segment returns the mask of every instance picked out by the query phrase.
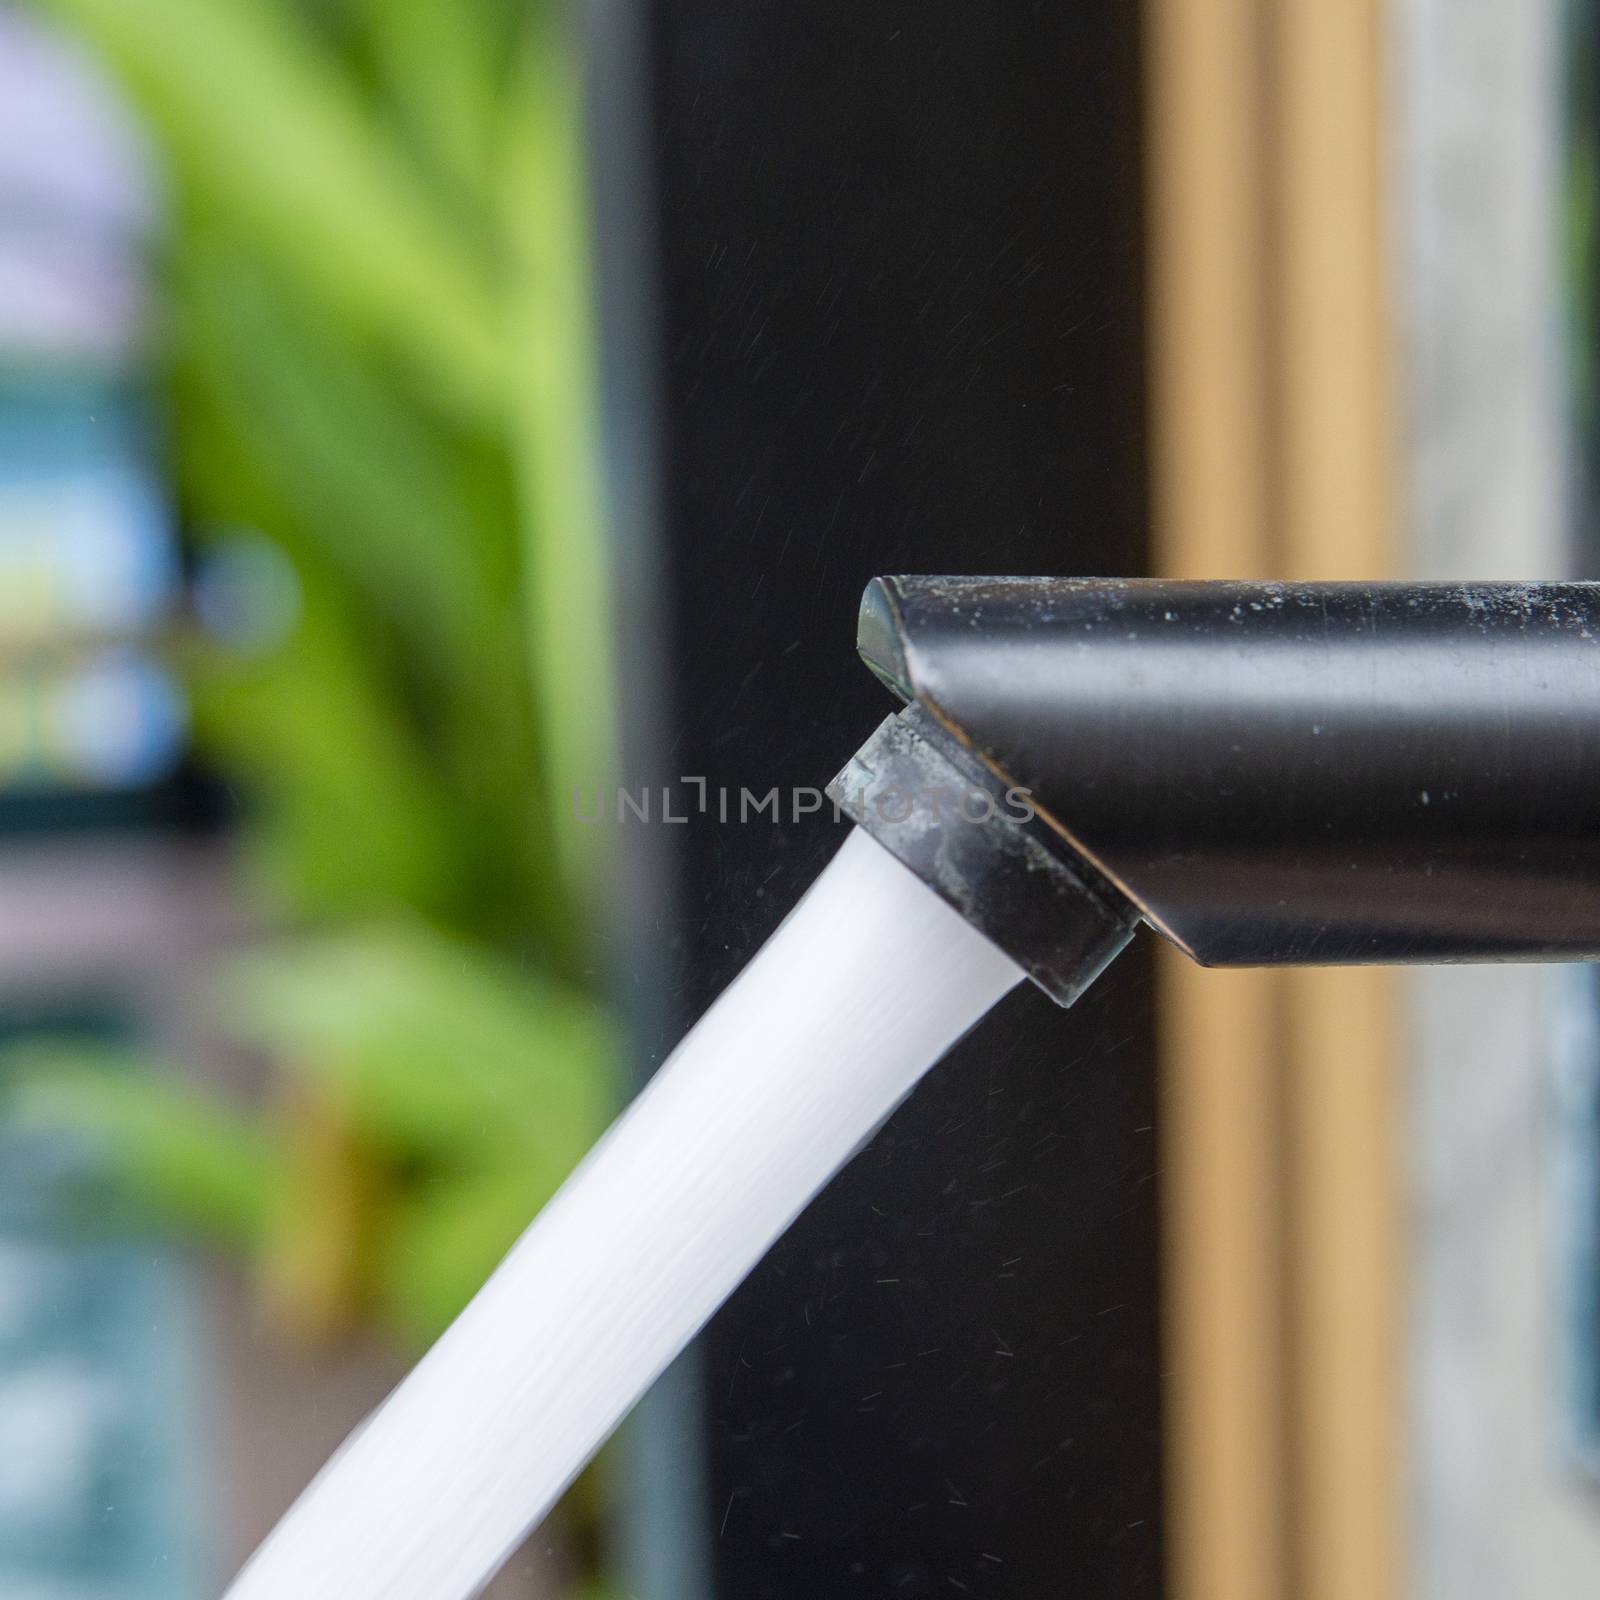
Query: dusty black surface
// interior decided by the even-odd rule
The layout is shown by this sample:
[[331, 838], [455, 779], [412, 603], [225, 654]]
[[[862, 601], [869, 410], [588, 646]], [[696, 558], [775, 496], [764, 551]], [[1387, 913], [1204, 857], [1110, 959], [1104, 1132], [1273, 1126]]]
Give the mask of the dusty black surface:
[[[654, 136], [661, 235], [670, 654], [669, 770], [738, 788], [824, 784], [891, 704], [853, 653], [856, 605], [865, 580], [883, 571], [1133, 574], [1144, 569], [1135, 7], [1096, 0], [1066, 5], [658, 0], [654, 18]], [[704, 1359], [712, 1480], [704, 1510], [723, 1600], [821, 1600], [969, 1594], [995, 1600], [1157, 1595], [1161, 1590], [1154, 1103], [1147, 966], [1138, 948], [1072, 1013], [1020, 993], [957, 1051], [799, 1223], [712, 1327]], [[674, 953], [683, 1021], [700, 1011], [782, 915], [837, 841], [835, 824], [817, 817], [672, 829], [683, 897]]]

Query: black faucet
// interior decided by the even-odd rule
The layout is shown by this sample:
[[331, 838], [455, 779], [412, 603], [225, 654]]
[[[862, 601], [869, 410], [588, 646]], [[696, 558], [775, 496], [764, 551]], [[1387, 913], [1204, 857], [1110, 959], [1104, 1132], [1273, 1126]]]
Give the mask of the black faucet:
[[837, 805], [997, 943], [1062, 1004], [1071, 1003], [1145, 920], [1204, 965], [1257, 965], [1600, 958], [1600, 584], [1300, 584], [885, 576], [865, 591], [858, 644], [865, 661], [908, 705], [870, 738], [829, 789]]

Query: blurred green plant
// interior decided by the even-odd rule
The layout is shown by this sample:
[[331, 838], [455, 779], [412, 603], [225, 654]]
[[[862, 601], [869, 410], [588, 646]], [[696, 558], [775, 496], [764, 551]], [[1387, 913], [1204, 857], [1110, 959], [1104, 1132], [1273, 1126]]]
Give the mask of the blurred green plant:
[[242, 847], [274, 931], [260, 950], [223, 959], [216, 989], [222, 1031], [275, 1065], [272, 1092], [254, 1106], [207, 1096], [171, 1069], [74, 1047], [34, 1047], [20, 1058], [16, 1110], [25, 1122], [89, 1133], [145, 1215], [247, 1253], [288, 1326], [318, 1336], [373, 1316], [411, 1348], [440, 1331], [601, 1129], [613, 1089], [611, 1032], [588, 981], [605, 864], [569, 797], [608, 779], [612, 736], [577, 66], [548, 0], [36, 0], [101, 55], [144, 113], [166, 171], [174, 222], [157, 249], [166, 290], [162, 342], [179, 497], [203, 558], [252, 530], [293, 566], [293, 624], [250, 650], [198, 639], [185, 645], [202, 743], [247, 795]]
[[447, 935], [400, 922], [285, 940], [224, 962], [215, 996], [233, 1037], [283, 1065], [271, 1116], [198, 1095], [166, 1071], [107, 1046], [43, 1042], [15, 1047], [8, 1058], [22, 1078], [11, 1109], [17, 1130], [71, 1128], [102, 1148], [140, 1206], [140, 1220], [172, 1224], [261, 1262], [272, 1301], [290, 1325], [309, 1335], [330, 1332], [352, 1308], [375, 1313], [408, 1344], [430, 1341], [450, 1320], [587, 1147], [606, 1116], [612, 1042], [603, 1012], [568, 989], [505, 965]]

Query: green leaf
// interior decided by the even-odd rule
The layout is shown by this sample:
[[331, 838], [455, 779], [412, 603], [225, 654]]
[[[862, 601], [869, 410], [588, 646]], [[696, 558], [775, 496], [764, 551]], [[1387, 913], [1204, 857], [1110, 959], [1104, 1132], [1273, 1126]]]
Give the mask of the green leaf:
[[205, 372], [212, 401], [236, 419], [252, 453], [300, 524], [311, 530], [330, 561], [432, 657], [436, 669], [459, 676], [487, 630], [498, 625], [502, 608], [492, 595], [470, 507], [454, 482], [454, 467], [436, 429], [430, 429], [399, 400], [393, 387], [365, 365], [337, 326], [288, 298], [246, 249], [211, 230], [191, 230], [182, 264], [180, 312], [190, 359]]
[[514, 451], [523, 498], [524, 585], [530, 670], [544, 739], [544, 777], [559, 866], [575, 897], [607, 883], [610, 863], [599, 830], [577, 821], [574, 794], [608, 788], [616, 770], [613, 662], [610, 631], [612, 584], [598, 461], [598, 410], [579, 72], [575, 51], [543, 7], [522, 54], [503, 143], [502, 211], [516, 266], [509, 293], [515, 355], [512, 394]]
[[497, 960], [420, 924], [396, 924], [285, 943], [236, 962], [221, 991], [234, 1030], [268, 1048], [294, 1067], [326, 1079], [356, 1123], [398, 1155], [417, 1155], [452, 1164], [492, 1164], [513, 1148], [534, 1186], [554, 1187], [603, 1129], [612, 1099], [614, 1044], [602, 1013], [587, 999], [550, 981], [503, 967]]
[[481, 203], [487, 199], [497, 109], [503, 91], [511, 29], [504, 0], [456, 0], [446, 5], [434, 0], [362, 0], [370, 51], [383, 84], [427, 159], [460, 197]]
[[[388, 658], [383, 668], [457, 817], [453, 856], [462, 905], [476, 902], [493, 932], [521, 933], [536, 925], [552, 950], [565, 950], [573, 920], [545, 863], [543, 799], [532, 779], [539, 755], [513, 579], [518, 560], [509, 467], [502, 453], [450, 437], [402, 398], [330, 328], [322, 328], [232, 250], [197, 243], [190, 249], [183, 347], [199, 411], [224, 422], [248, 468], [229, 467], [240, 491], [238, 507], [226, 512], [228, 477], [212, 501], [232, 522], [255, 506], [269, 513], [268, 526], [298, 554], [313, 606], [381, 624], [386, 636], [360, 635], [364, 655]], [[320, 593], [331, 568], [338, 594]], [[266, 499], [249, 487], [262, 481], [270, 488]]]
[[[507, 465], [494, 448], [456, 442], [395, 395], [331, 329], [322, 329], [232, 248], [207, 236], [192, 240], [182, 276], [180, 454], [190, 500], [214, 523], [263, 527], [294, 555], [306, 599], [306, 637], [291, 638], [277, 657], [202, 676], [202, 729], [221, 751], [242, 759], [275, 800], [266, 822], [295, 882], [311, 881], [373, 885], [386, 860], [405, 874], [390, 885], [393, 899], [428, 881], [424, 909], [518, 937], [535, 926], [553, 953], [567, 951], [573, 922], [547, 863], [540, 794], [532, 781], [537, 747], [513, 586], [516, 535]], [[313, 909], [325, 912], [336, 902], [319, 890]], [[348, 742], [323, 709], [345, 721]], [[409, 846], [400, 830], [421, 828]]]
[[263, 864], [270, 899], [289, 900], [300, 914], [370, 913], [402, 902], [447, 911], [456, 909], [457, 814], [398, 702], [398, 686], [384, 675], [367, 644], [328, 588], [306, 584], [304, 614], [293, 636], [269, 658], [219, 662], [196, 680], [196, 715], [203, 737], [230, 768], [255, 786], [265, 802], [246, 841], [256, 862]]
[[414, 358], [448, 397], [481, 413], [493, 407], [504, 377], [502, 340], [485, 274], [397, 146], [365, 107], [353, 77], [288, 6], [272, 0], [46, 0], [45, 8], [95, 43], [134, 92], [196, 209], [242, 230], [257, 249], [348, 323]]
[[386, 1321], [419, 1349], [432, 1342], [464, 1307], [557, 1188], [562, 1178], [539, 1165], [512, 1161], [492, 1170], [417, 1188], [392, 1207], [387, 1241], [377, 1266], [375, 1290]]
[[17, 1046], [3, 1053], [4, 1071], [18, 1080], [6, 1097], [10, 1126], [24, 1132], [50, 1132], [77, 1137], [108, 1162], [112, 1177], [126, 1187], [130, 1199], [150, 1219], [233, 1246], [254, 1249], [264, 1239], [275, 1211], [281, 1206], [286, 1178], [282, 1155], [250, 1118], [176, 1078], [159, 1064], [124, 1050], [79, 1044], [43, 1043]]

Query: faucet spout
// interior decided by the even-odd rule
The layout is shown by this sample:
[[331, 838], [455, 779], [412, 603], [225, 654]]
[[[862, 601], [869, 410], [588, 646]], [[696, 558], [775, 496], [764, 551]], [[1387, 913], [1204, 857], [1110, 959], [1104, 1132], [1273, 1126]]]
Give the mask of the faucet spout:
[[[1062, 1000], [1071, 986], [1052, 985], [1055, 938], [1082, 938], [1084, 920], [1103, 917], [1105, 941], [1142, 918], [1205, 965], [1354, 964], [1600, 958], [1600, 584], [1257, 584], [1016, 578], [887, 577], [874, 580], [862, 603], [859, 645], [866, 664], [913, 709], [878, 732], [836, 782], [835, 799]], [[928, 787], [928, 764], [943, 763], [992, 797], [1012, 797], [981, 822], [882, 814], [886, 771]], [[1070, 936], [1060, 918], [1068, 879], [1075, 885]]]

